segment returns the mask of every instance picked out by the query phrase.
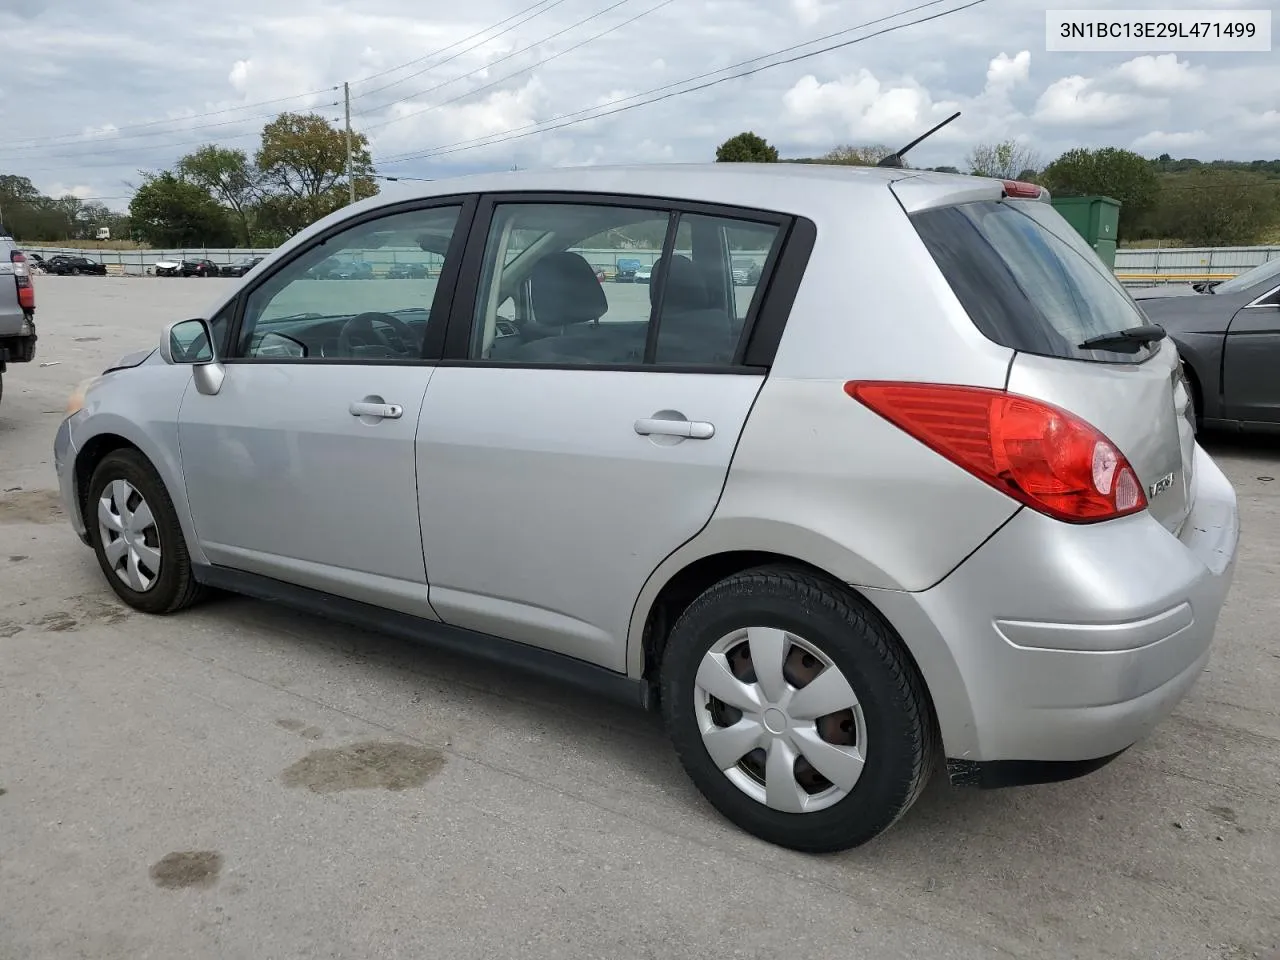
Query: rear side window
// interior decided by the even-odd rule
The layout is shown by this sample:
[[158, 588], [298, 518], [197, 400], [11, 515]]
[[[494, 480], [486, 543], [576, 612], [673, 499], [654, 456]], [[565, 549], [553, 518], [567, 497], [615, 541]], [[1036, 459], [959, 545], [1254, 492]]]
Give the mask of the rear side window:
[[1082, 348], [1078, 345], [1090, 338], [1145, 324], [1146, 320], [1119, 283], [1101, 263], [1081, 237], [1049, 205], [1036, 201], [985, 201], [919, 212], [911, 218], [934, 260], [975, 325], [990, 340], [1020, 352], [1070, 359], [1131, 363], [1144, 361], [1152, 351], [1149, 347], [1136, 354]]

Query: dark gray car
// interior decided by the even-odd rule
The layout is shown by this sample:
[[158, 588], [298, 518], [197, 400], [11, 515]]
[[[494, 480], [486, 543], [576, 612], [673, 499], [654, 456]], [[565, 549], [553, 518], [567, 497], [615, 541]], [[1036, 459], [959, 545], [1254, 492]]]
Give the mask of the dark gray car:
[[1275, 258], [1223, 283], [1137, 288], [1129, 291], [1152, 322], [1164, 328], [1178, 347], [1193, 394], [1198, 419], [1204, 426], [1253, 431], [1280, 431], [1280, 258]]

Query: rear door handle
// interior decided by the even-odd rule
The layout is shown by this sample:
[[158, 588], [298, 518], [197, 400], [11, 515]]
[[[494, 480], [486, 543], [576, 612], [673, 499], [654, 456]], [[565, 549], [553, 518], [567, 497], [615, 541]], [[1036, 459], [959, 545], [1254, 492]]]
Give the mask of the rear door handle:
[[636, 433], [643, 436], [668, 436], [692, 439], [711, 439], [715, 433], [714, 425], [708, 422], [683, 420], [674, 420], [655, 418], [647, 418], [635, 421], [634, 428]]
[[349, 412], [353, 417], [368, 417], [382, 419], [399, 419], [403, 413], [403, 409], [400, 405], [363, 401], [350, 403]]

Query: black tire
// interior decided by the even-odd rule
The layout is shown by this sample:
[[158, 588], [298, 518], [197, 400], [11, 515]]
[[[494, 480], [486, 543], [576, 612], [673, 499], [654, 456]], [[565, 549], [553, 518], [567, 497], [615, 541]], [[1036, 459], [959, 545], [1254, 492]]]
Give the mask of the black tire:
[[[661, 704], [667, 728], [681, 762], [699, 790], [720, 813], [747, 832], [779, 846], [810, 853], [834, 852], [862, 845], [891, 827], [921, 795], [935, 764], [938, 746], [934, 720], [925, 686], [893, 631], [872, 608], [840, 584], [799, 569], [780, 565], [748, 570], [717, 583], [696, 599], [679, 618], [667, 643], [661, 667]], [[744, 793], [713, 763], [702, 740], [694, 708], [696, 675], [703, 656], [720, 638], [750, 625], [787, 630], [819, 648], [846, 677], [860, 700], [866, 726], [865, 767], [848, 795], [826, 809], [799, 814], [776, 811]]]
[[[107, 454], [96, 467], [89, 482], [85, 519], [93, 547], [103, 573], [111, 587], [124, 603], [145, 613], [166, 614], [177, 612], [197, 602], [205, 594], [202, 586], [195, 580], [186, 543], [171, 499], [162, 481], [149, 461], [136, 449], [120, 449]], [[160, 566], [154, 585], [144, 591], [133, 590], [116, 574], [106, 556], [97, 518], [98, 503], [108, 485], [118, 479], [127, 480], [145, 500], [152, 512], [161, 553]]]

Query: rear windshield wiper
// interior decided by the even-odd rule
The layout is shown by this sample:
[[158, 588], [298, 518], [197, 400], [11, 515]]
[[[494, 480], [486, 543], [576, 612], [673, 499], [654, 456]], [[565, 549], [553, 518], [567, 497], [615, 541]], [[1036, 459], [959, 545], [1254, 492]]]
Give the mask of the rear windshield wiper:
[[1077, 345], [1082, 349], [1103, 349], [1126, 353], [1136, 353], [1144, 347], [1165, 338], [1167, 334], [1161, 326], [1148, 324], [1103, 334], [1089, 338]]

